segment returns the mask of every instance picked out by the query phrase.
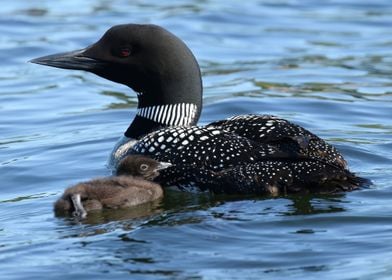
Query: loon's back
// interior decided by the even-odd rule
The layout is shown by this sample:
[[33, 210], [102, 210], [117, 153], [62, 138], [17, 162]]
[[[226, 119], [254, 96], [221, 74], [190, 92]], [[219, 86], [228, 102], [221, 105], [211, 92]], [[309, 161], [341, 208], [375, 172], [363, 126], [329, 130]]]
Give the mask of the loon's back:
[[170, 161], [174, 166], [162, 172], [158, 180], [164, 186], [176, 186], [182, 190], [193, 191], [201, 191], [210, 190], [216, 193], [269, 193], [318, 192], [326, 193], [356, 189], [363, 181], [347, 170], [345, 161], [338, 151], [323, 140], [301, 127], [282, 119], [266, 115], [242, 115], [225, 120], [214, 122], [203, 127], [197, 126], [164, 128], [151, 133], [141, 138], [127, 153], [132, 154], [145, 154], [153, 157], [160, 161]]

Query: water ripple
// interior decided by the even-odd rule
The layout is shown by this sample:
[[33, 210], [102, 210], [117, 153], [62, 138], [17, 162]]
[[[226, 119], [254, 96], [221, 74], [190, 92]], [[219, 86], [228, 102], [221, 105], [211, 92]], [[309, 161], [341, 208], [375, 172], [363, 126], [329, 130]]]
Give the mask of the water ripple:
[[[364, 1], [346, 0], [317, 2], [308, 0], [300, 1], [158, 1], [51, 1], [15, 1], [2, 5], [0, 21], [0, 64], [3, 70], [0, 74], [0, 152], [0, 168], [2, 177], [0, 201], [0, 267], [6, 279], [40, 278], [45, 279], [64, 278], [64, 267], [68, 276], [76, 279], [103, 278], [109, 274], [121, 279], [137, 278], [150, 279], [281, 279], [325, 278], [330, 279], [388, 279], [392, 271], [390, 263], [391, 256], [392, 131], [391, 120], [392, 84], [391, 80], [392, 8], [388, 0]], [[308, 128], [335, 145], [347, 158], [353, 171], [374, 181], [371, 187], [351, 193], [332, 196], [244, 197], [197, 195], [167, 191], [163, 202], [133, 211], [110, 211], [98, 213], [82, 223], [69, 218], [53, 216], [52, 204], [65, 187], [79, 181], [108, 174], [105, 163], [113, 144], [134, 117], [137, 99], [135, 94], [126, 87], [114, 84], [87, 73], [51, 69], [25, 63], [32, 58], [52, 53], [82, 48], [96, 41], [109, 26], [129, 22], [144, 22], [162, 25], [181, 37], [192, 49], [200, 63], [204, 79], [204, 105], [201, 124], [238, 114], [263, 113], [278, 115]]]

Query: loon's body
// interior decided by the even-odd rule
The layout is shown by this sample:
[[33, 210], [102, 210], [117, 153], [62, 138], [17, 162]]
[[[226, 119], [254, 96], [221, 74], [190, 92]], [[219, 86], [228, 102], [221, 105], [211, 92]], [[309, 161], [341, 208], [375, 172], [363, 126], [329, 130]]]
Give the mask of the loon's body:
[[[217, 121], [203, 127], [196, 125], [200, 115], [202, 106], [202, 86], [200, 69], [192, 53], [180, 39], [159, 26], [128, 24], [111, 27], [98, 42], [82, 50], [43, 57], [31, 62], [60, 68], [86, 70], [105, 78], [131, 87], [137, 94], [139, 103], [136, 115], [112, 153], [109, 166], [115, 169], [119, 161], [125, 156], [131, 154], [145, 154], [158, 160], [171, 162], [174, 166], [162, 172], [158, 179], [163, 186], [175, 185], [185, 190], [197, 188], [201, 190], [209, 189], [215, 192], [234, 193], [263, 193], [271, 189], [298, 191], [304, 189], [321, 190], [330, 190], [329, 185], [335, 190], [349, 190], [357, 188], [361, 180], [348, 171], [346, 162], [335, 148], [305, 129], [280, 118], [267, 115], [241, 115], [225, 120]], [[242, 188], [243, 183], [252, 187]], [[232, 185], [226, 182], [237, 182]]]

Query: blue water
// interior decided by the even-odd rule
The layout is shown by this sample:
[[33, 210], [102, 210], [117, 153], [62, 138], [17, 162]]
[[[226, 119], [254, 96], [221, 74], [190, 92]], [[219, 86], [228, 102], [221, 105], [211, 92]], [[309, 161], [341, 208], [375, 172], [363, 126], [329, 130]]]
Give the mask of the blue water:
[[[338, 279], [392, 279], [392, 3], [388, 0], [357, 0], [315, 1], [306, 0], [248, 1], [139, 1], [15, 0], [1, 3], [0, 18], [0, 267], [2, 279], [101, 279], [109, 276], [118, 279]], [[204, 79], [204, 106], [200, 124], [242, 113], [265, 113], [278, 115], [306, 127], [338, 147], [348, 161], [351, 169], [374, 183], [370, 188], [334, 196], [285, 196], [274, 199], [258, 197], [228, 197], [169, 192], [161, 203], [128, 211], [107, 211], [91, 216], [83, 223], [53, 216], [52, 205], [66, 187], [79, 181], [110, 174], [105, 165], [112, 147], [135, 115], [137, 96], [128, 89], [85, 72], [60, 70], [26, 63], [31, 59], [39, 56], [82, 48], [96, 41], [110, 26], [127, 22], [152, 23], [164, 26], [184, 40], [194, 52], [201, 66]]]

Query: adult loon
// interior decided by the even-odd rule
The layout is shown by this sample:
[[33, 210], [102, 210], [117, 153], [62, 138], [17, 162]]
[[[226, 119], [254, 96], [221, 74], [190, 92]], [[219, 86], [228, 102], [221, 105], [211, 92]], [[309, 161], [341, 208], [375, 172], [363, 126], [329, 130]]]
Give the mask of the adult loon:
[[163, 193], [161, 186], [150, 181], [155, 179], [161, 171], [171, 166], [171, 164], [157, 161], [148, 157], [137, 155], [129, 155], [120, 161], [116, 176], [96, 179], [80, 183], [66, 189], [63, 194], [54, 205], [54, 209], [57, 214], [68, 214], [72, 213], [75, 217], [85, 218], [88, 212], [105, 208], [111, 209], [126, 208], [154, 201], [162, 197]]
[[[202, 83], [199, 65], [189, 48], [176, 36], [159, 26], [147, 24], [127, 24], [111, 27], [99, 41], [84, 49], [41, 57], [30, 62], [59, 68], [83, 70], [91, 72], [109, 80], [129, 86], [137, 93], [138, 101], [137, 114], [113, 150], [109, 164], [111, 168], [116, 168], [118, 161], [128, 154], [146, 154], [158, 160], [172, 163], [174, 166], [161, 173], [159, 180], [164, 186], [173, 185], [185, 190], [209, 190], [226, 193], [278, 193], [282, 192], [351, 190], [357, 188], [363, 181], [347, 170], [347, 163], [335, 148], [307, 130], [286, 120], [271, 115], [239, 115], [226, 120], [217, 121], [204, 126], [196, 126], [202, 107]], [[238, 180], [237, 184], [225, 184], [233, 180]], [[214, 179], [219, 172], [219, 179]]]

